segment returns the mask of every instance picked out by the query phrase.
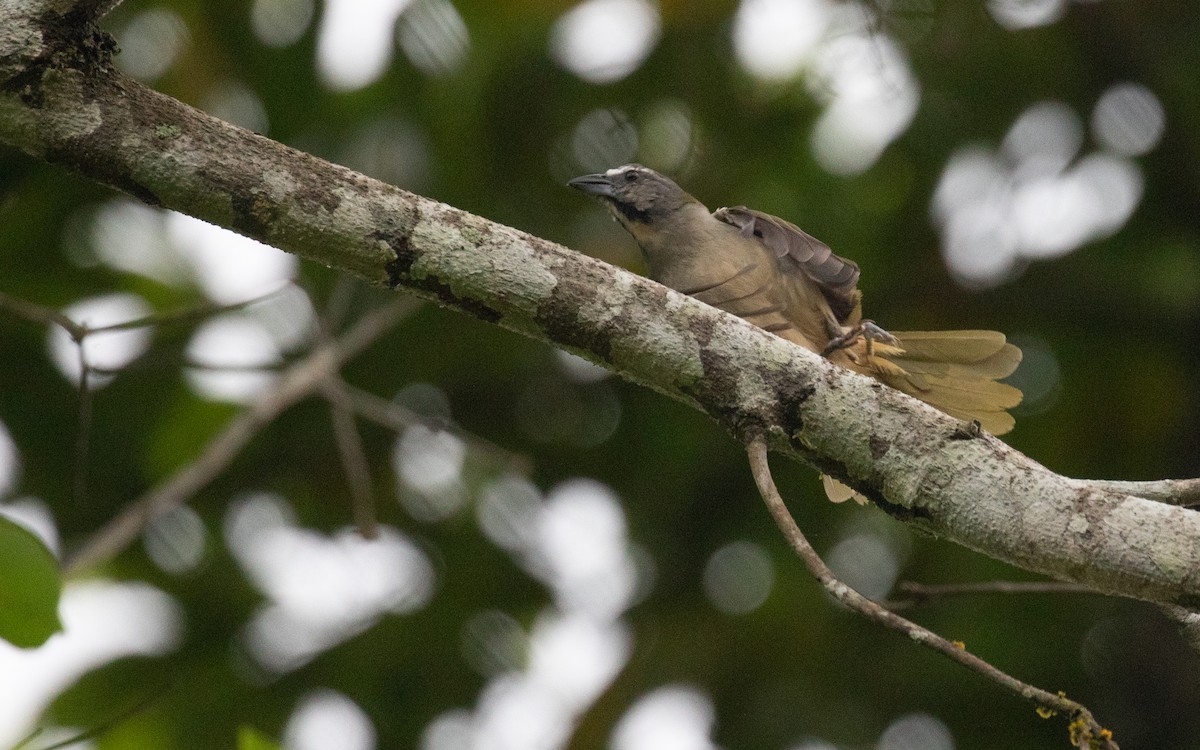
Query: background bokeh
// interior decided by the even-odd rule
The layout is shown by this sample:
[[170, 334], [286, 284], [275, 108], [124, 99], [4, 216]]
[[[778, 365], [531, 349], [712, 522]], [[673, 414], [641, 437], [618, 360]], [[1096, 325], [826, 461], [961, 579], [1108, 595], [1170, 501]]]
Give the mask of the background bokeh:
[[[639, 271], [637, 248], [598, 205], [563, 186], [569, 177], [637, 160], [671, 174], [709, 206], [746, 204], [789, 218], [861, 265], [867, 315], [893, 329], [984, 327], [1006, 331], [1027, 353], [1013, 381], [1028, 394], [1009, 442], [1054, 470], [1071, 476], [1141, 479], [1200, 475], [1200, 221], [1200, 38], [1195, 5], [1124, 0], [857, 1], [795, 0], [326, 0], [127, 0], [103, 24], [120, 42], [122, 70], [204, 111], [379, 178]], [[309, 399], [270, 425], [189, 507], [167, 514], [118, 559], [68, 582], [61, 611], [68, 630], [36, 651], [0, 646], [0, 747], [45, 726], [31, 746], [111, 723], [92, 748], [215, 748], [268, 738], [294, 750], [328, 748], [705, 750], [709, 748], [934, 750], [1066, 747], [1065, 728], [987, 682], [836, 607], [793, 559], [755, 496], [741, 448], [707, 418], [580, 360], [455, 313], [425, 305], [344, 370], [349, 382], [424, 417], [394, 431], [360, 420], [383, 530], [374, 543], [356, 536], [327, 403]], [[0, 309], [0, 511], [36, 529], [58, 551], [75, 549], [108, 518], [183, 465], [317, 339], [318, 320], [335, 324], [390, 296], [187, 217], [152, 209], [6, 148], [0, 151], [0, 291], [96, 326], [184, 308], [267, 297], [245, 308], [87, 338], [91, 406], [85, 492], [79, 492], [80, 352], [67, 335]], [[1089, 705], [1126, 748], [1200, 748], [1200, 662], [1152, 606], [1094, 596], [948, 598], [907, 613], [1021, 678]], [[1030, 576], [946, 542], [917, 535], [874, 508], [828, 505], [811, 470], [778, 463], [777, 478], [803, 526], [838, 573], [869, 596], [887, 597], [896, 581], [959, 582]]]

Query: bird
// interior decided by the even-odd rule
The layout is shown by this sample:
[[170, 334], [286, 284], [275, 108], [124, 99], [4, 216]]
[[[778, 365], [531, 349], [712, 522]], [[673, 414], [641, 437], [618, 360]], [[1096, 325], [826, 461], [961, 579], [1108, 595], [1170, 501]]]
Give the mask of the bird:
[[[629, 164], [570, 180], [568, 185], [600, 199], [640, 246], [653, 280], [738, 317], [853, 371], [871, 376], [948, 414], [998, 435], [1009, 432], [1016, 424], [1008, 410], [1021, 403], [1022, 391], [998, 380], [1015, 372], [1023, 353], [998, 331], [974, 330], [889, 332], [863, 316], [858, 264], [833, 253], [828, 246], [785, 219], [742, 206], [709, 209], [666, 176], [639, 164]], [[831, 500], [842, 501], [857, 494], [827, 476], [824, 487]]]

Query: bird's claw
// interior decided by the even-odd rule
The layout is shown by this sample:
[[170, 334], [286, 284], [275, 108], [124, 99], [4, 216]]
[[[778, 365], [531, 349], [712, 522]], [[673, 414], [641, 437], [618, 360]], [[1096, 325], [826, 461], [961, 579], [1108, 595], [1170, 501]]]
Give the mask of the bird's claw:
[[894, 347], [901, 348], [899, 339], [870, 320], [864, 320], [849, 330], [831, 339], [822, 352], [822, 356], [827, 356], [839, 350], [848, 348], [856, 343], [860, 338], [865, 341], [868, 355], [873, 355], [873, 346], [875, 342], [880, 342]]
[[868, 341], [884, 343], [901, 349], [901, 344], [899, 339], [870, 320], [866, 320], [861, 323], [863, 337]]

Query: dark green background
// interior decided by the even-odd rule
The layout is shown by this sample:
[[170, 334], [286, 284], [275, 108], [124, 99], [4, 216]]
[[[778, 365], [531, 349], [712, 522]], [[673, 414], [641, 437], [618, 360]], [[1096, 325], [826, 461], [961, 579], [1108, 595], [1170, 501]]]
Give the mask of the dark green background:
[[[830, 176], [811, 158], [807, 135], [821, 110], [801, 84], [760, 87], [737, 66], [729, 40], [734, 2], [665, 3], [662, 39], [640, 69], [615, 85], [588, 85], [548, 57], [547, 30], [569, 3], [457, 1], [472, 41], [466, 64], [448, 77], [428, 77], [398, 53], [383, 79], [353, 94], [328, 93], [314, 74], [314, 30], [283, 51], [256, 42], [244, 3], [172, 1], [192, 40], [156, 88], [198, 106], [218, 82], [235, 79], [251, 87], [267, 108], [271, 137], [350, 165], [346, 145], [368, 121], [404, 122], [429, 144], [429, 170], [405, 186], [481, 215], [641, 270], [632, 242], [593, 203], [560, 184], [555, 150], [585, 113], [610, 106], [637, 120], [662, 99], [680, 100], [693, 114], [698, 146], [681, 181], [710, 206], [746, 203], [790, 218], [860, 264], [868, 315], [892, 329], [985, 327], [1043, 341], [1057, 358], [1061, 377], [1051, 397], [1019, 417], [1009, 442], [1056, 471], [1072, 476], [1143, 479], [1199, 475], [1197, 377], [1200, 373], [1200, 96], [1200, 36], [1195, 5], [1111, 0], [1073, 4], [1058, 24], [1014, 33], [999, 27], [980, 3], [915, 4], [921, 33], [907, 37], [905, 50], [922, 91], [921, 106], [910, 128], [859, 177]], [[600, 747], [625, 708], [647, 689], [682, 680], [711, 693], [716, 705], [715, 742], [725, 748], [784, 748], [810, 734], [844, 747], [871, 747], [887, 724], [906, 712], [928, 712], [949, 724], [959, 748], [1065, 748], [1065, 726], [947, 661], [832, 607], [787, 549], [756, 498], [740, 447], [705, 417], [639, 387], [617, 381], [581, 386], [563, 379], [550, 349], [457, 314], [428, 306], [346, 369], [350, 381], [388, 398], [412, 381], [444, 388], [460, 426], [531, 459], [533, 479], [544, 489], [573, 476], [597, 477], [620, 494], [634, 540], [656, 561], [657, 585], [626, 617], [637, 640], [631, 667], [585, 718], [577, 747]], [[53, 705], [53, 722], [95, 726], [169, 680], [162, 697], [100, 747], [230, 747], [241, 723], [277, 737], [298, 696], [319, 685], [344, 692], [373, 718], [381, 747], [414, 747], [425, 724], [446, 708], [473, 706], [484, 681], [460, 653], [462, 625], [481, 608], [501, 609], [527, 625], [548, 600], [548, 592], [481, 536], [470, 513], [435, 525], [408, 518], [394, 501], [390, 432], [364, 425], [383, 520], [418, 539], [438, 561], [439, 589], [430, 606], [412, 616], [393, 617], [266, 686], [242, 681], [230, 645], [261, 599], [219, 541], [222, 513], [232, 495], [246, 488], [278, 490], [297, 506], [303, 523], [326, 532], [348, 524], [345, 487], [324, 405], [308, 401], [272, 425], [194, 505], [213, 531], [203, 566], [181, 577], [160, 572], [137, 545], [105, 569], [112, 577], [147, 580], [178, 598], [188, 617], [181, 650], [163, 660], [127, 659], [89, 675]], [[1108, 86], [1127, 79], [1149, 86], [1167, 109], [1167, 129], [1159, 148], [1137, 159], [1146, 180], [1143, 201], [1120, 233], [1053, 261], [1035, 263], [995, 290], [971, 292], [955, 284], [942, 261], [929, 204], [942, 168], [956, 149], [971, 142], [996, 146], [1018, 114], [1041, 99], [1063, 100], [1085, 118]], [[910, 611], [915, 618], [1013, 674], [1090, 706], [1126, 749], [1200, 748], [1200, 664], [1153, 606], [1089, 595], [949, 599]], [[235, 411], [191, 396], [179, 372], [186, 326], [161, 329], [144, 365], [122, 375], [96, 396], [89, 503], [71, 501], [77, 395], [46, 359], [44, 329], [0, 312], [0, 415], [22, 453], [20, 492], [48, 500], [69, 547], [197, 451]], [[112, 194], [9, 149], [0, 152], [0, 292], [55, 307], [112, 290], [134, 290], [163, 311], [200, 302], [201, 294], [70, 261], [64, 219]], [[621, 421], [611, 438], [591, 448], [530, 433], [515, 416], [520, 396], [537, 383], [582, 404], [611, 388], [621, 406]], [[760, 543], [776, 562], [776, 585], [764, 606], [746, 616], [721, 615], [700, 588], [705, 563], [716, 548], [741, 537]], [[777, 479], [819, 550], [827, 550], [852, 526], [870, 519], [908, 535], [877, 510], [826, 504], [811, 470], [779, 464]], [[930, 582], [1025, 578], [1023, 573], [943, 541], [914, 536], [901, 578]], [[337, 279], [325, 268], [304, 265], [301, 281], [321, 305]], [[105, 25], [114, 30], [151, 4], [128, 0]], [[387, 295], [363, 288], [360, 306]], [[1098, 657], [1082, 666], [1084, 640]]]

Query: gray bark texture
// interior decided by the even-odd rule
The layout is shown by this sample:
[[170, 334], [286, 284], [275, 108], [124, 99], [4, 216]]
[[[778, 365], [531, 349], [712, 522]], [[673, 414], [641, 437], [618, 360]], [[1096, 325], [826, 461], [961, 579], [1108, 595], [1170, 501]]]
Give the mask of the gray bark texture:
[[215, 119], [124, 77], [111, 67], [112, 41], [91, 23], [97, 4], [0, 0], [0, 140], [151, 204], [178, 210], [379, 285], [405, 291], [575, 353], [707, 413], [741, 441], [762, 435], [773, 450], [807, 463], [847, 483], [896, 518], [1011, 564], [1107, 592], [1197, 610], [1200, 606], [1200, 513], [1056, 475], [987, 433], [975, 433], [951, 417], [866, 377], [844, 370], [769, 333], [663, 286], [542, 239], [393, 187]]

